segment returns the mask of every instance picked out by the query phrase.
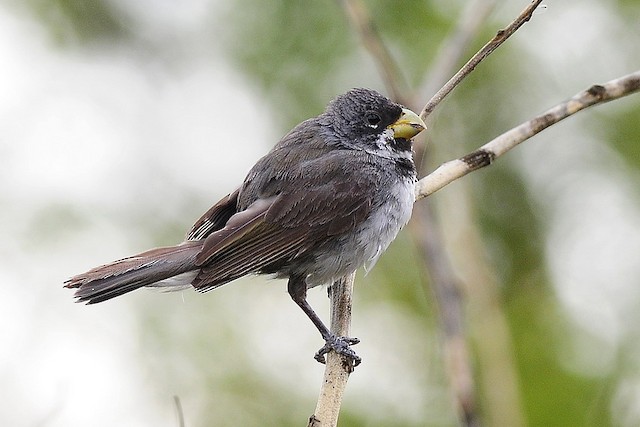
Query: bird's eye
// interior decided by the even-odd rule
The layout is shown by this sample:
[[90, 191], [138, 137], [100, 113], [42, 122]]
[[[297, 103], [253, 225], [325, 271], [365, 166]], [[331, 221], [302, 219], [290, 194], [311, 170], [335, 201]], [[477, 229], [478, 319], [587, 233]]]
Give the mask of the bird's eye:
[[380, 116], [376, 113], [372, 112], [367, 112], [365, 118], [368, 126], [374, 128], [376, 128], [379, 124], [381, 120]]

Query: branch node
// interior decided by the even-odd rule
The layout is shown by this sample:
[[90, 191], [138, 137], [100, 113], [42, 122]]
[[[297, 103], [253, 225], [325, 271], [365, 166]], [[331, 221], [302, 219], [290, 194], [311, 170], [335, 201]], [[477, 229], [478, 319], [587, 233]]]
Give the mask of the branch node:
[[321, 426], [321, 422], [315, 415], [311, 415], [308, 421], [308, 426], [306, 427], [319, 427]]
[[493, 152], [481, 148], [473, 152], [462, 157], [461, 160], [467, 164], [471, 171], [490, 165], [496, 156]]
[[587, 91], [590, 95], [598, 99], [602, 99], [602, 98], [606, 93], [606, 89], [604, 86], [600, 85], [592, 85]]

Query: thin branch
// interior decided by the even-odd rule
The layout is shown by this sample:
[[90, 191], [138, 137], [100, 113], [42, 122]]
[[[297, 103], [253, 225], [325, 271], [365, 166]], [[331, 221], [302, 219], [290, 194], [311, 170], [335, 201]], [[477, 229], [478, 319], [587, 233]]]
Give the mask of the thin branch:
[[494, 51], [512, 35], [523, 25], [530, 20], [535, 10], [543, 0], [533, 0], [510, 25], [503, 29], [498, 31], [496, 35], [486, 44], [429, 100], [423, 109], [420, 114], [421, 118], [426, 121], [427, 117], [431, 114], [440, 103], [465, 77], [473, 71], [478, 64]]
[[416, 185], [416, 201], [437, 191], [455, 180], [464, 176], [473, 171], [489, 165], [494, 160], [524, 141], [552, 125], [586, 108], [620, 98], [640, 91], [640, 70], [622, 77], [608, 82], [602, 85], [595, 85], [539, 115], [504, 133], [481, 147], [477, 150], [460, 158], [444, 163], [429, 175], [421, 179]]
[[[350, 374], [353, 370], [352, 361], [348, 361], [333, 351], [326, 355], [326, 365], [323, 382], [315, 411], [309, 420], [308, 427], [333, 427], [337, 425], [343, 394]], [[331, 331], [339, 336], [349, 336], [351, 321], [352, 295], [355, 273], [334, 282], [330, 289], [331, 323]]]
[[443, 357], [445, 368], [461, 425], [468, 427], [480, 426], [477, 408], [474, 377], [466, 337], [466, 329], [463, 302], [459, 280], [453, 269], [450, 259], [445, 249], [441, 224], [437, 221], [431, 205], [426, 203], [415, 204], [410, 224], [411, 234], [414, 238], [424, 259], [429, 280], [430, 290], [433, 294], [442, 332]]
[[181, 402], [179, 396], [175, 395], [174, 398], [174, 404], [175, 404], [178, 421], [178, 426], [181, 427], [185, 427], [184, 414]]
[[393, 99], [400, 103], [406, 103], [406, 86], [401, 74], [400, 69], [383, 42], [377, 30], [365, 4], [362, 0], [341, 0], [340, 2], [345, 12], [347, 17], [359, 35], [365, 48], [373, 57], [386, 87]]

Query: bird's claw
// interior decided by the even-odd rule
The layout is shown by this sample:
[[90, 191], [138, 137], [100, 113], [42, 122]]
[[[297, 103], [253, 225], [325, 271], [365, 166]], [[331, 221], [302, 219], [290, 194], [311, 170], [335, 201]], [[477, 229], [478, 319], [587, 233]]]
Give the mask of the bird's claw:
[[314, 356], [315, 360], [323, 364], [327, 363], [324, 356], [332, 350], [343, 357], [343, 364], [348, 372], [352, 372], [354, 368], [361, 363], [361, 358], [349, 346], [357, 344], [361, 341], [357, 338], [346, 337], [333, 335], [325, 340], [325, 344]]

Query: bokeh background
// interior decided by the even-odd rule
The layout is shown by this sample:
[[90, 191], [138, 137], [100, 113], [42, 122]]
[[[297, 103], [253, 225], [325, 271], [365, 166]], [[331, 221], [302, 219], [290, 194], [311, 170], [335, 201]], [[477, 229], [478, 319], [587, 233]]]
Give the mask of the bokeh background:
[[[177, 243], [200, 214], [239, 183], [247, 171], [293, 124], [318, 113], [332, 97], [356, 85], [385, 90], [375, 67], [337, 1], [181, 0], [1, 0], [0, 7], [0, 403], [1, 426], [178, 426], [175, 396], [179, 397], [187, 426], [302, 426], [312, 412], [324, 369], [311, 358], [322, 342], [315, 329], [288, 297], [285, 282], [258, 278], [243, 279], [203, 296], [190, 291], [166, 294], [143, 290], [97, 306], [74, 305], [71, 292], [62, 288], [64, 279], [93, 266], [156, 246]], [[586, 111], [538, 135], [491, 166], [445, 188], [428, 199], [444, 235], [443, 245], [462, 287], [468, 340], [479, 407], [486, 425], [573, 426], [636, 426], [640, 424], [640, 103], [637, 95]], [[636, 0], [549, 0], [543, 10], [469, 77], [430, 119], [426, 170], [468, 152], [497, 135], [592, 84], [622, 76], [640, 68], [640, 3]], [[455, 426], [459, 423], [442, 349], [443, 333], [429, 279], [412, 230], [402, 234], [370, 274], [357, 276], [352, 332], [363, 341], [356, 348], [365, 361], [350, 379], [340, 420], [343, 426]], [[442, 42], [453, 31], [467, 2], [366, 0], [367, 8], [411, 88], [418, 94]], [[498, 3], [469, 49], [469, 55], [525, 7], [525, 0]], [[329, 319], [326, 293], [316, 288], [309, 297], [322, 318]]]

